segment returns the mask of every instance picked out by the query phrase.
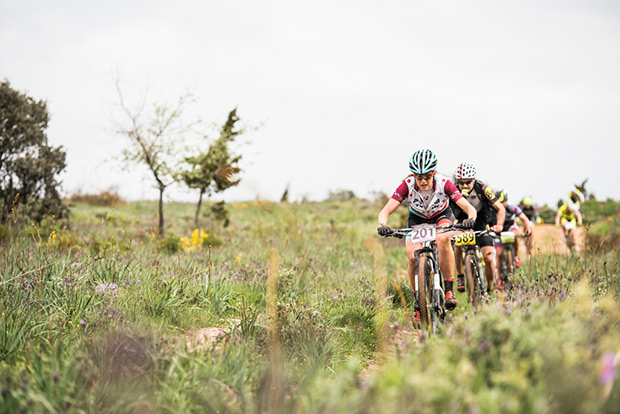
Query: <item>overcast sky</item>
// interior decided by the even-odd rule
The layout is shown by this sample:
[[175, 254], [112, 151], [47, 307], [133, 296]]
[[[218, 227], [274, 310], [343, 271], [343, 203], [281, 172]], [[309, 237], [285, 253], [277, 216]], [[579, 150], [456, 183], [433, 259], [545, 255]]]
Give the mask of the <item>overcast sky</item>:
[[[236, 106], [243, 122], [262, 127], [244, 136], [242, 185], [223, 194], [226, 200], [279, 199], [289, 184], [291, 200], [326, 198], [330, 190], [348, 189], [365, 198], [379, 191], [391, 194], [408, 171], [409, 156], [420, 147], [429, 147], [439, 155], [439, 171], [450, 175], [458, 163], [465, 160], [478, 166], [478, 177], [496, 189], [505, 188], [513, 201], [529, 194], [539, 203], [554, 204], [587, 176], [589, 189], [599, 198], [619, 199], [620, 123], [620, 2], [613, 0], [502, 1], [336, 0], [218, 0], [138, 1], [0, 0], [0, 79], [7, 79], [14, 88], [47, 102], [51, 118], [48, 134], [50, 142], [66, 149], [68, 166], [62, 177], [64, 191], [94, 193], [113, 186], [127, 199], [156, 199], [157, 192], [141, 167], [124, 172], [113, 158], [127, 143], [112, 133], [110, 117], [115, 104], [114, 73], [119, 73], [129, 99], [148, 87], [150, 100], [171, 103], [189, 88], [196, 99], [189, 108], [207, 122], [223, 123], [229, 111]], [[169, 199], [196, 200], [197, 194], [179, 187], [168, 190]]]

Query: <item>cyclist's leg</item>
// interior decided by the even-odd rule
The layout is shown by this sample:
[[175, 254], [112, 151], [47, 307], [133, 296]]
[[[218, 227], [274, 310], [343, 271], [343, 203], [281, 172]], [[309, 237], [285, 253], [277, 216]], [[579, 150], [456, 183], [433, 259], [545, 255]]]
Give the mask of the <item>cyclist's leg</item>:
[[[455, 263], [454, 253], [450, 241], [454, 232], [445, 232], [437, 235], [436, 241], [439, 259], [439, 267], [440, 267], [444, 282], [450, 282], [450, 286], [446, 286], [446, 290], [452, 291], [452, 283], [454, 279]], [[449, 220], [441, 220], [437, 225], [447, 225], [452, 224]]]
[[[495, 271], [497, 276], [501, 275], [503, 266], [504, 256], [503, 251], [504, 253], [504, 246], [499, 243], [494, 247], [495, 249], [495, 257], [496, 267]], [[501, 277], [497, 277], [496, 279], [498, 283], [498, 288], [500, 289], [502, 288], [501, 283]]]
[[463, 258], [463, 254], [461, 246], [454, 246], [454, 250], [455, 268], [457, 276], [457, 287], [459, 292], [464, 292], [465, 290], [464, 277]]
[[567, 226], [568, 220], [564, 218], [561, 218], [560, 224], [565, 238], [568, 236], [568, 228]]
[[[414, 299], [416, 296], [416, 271], [415, 254], [415, 250], [421, 248], [421, 244], [412, 244], [408, 238], [406, 241], [406, 248], [408, 259], [408, 275], [412, 290], [414, 294]], [[414, 322], [419, 324], [420, 318], [420, 306], [416, 297], [414, 305]], [[419, 272], [423, 272], [423, 267], [420, 269], [421, 266], [418, 266]]]
[[487, 246], [481, 246], [481, 251], [485, 265], [485, 274], [487, 281], [487, 287], [489, 292], [493, 291], [494, 283], [496, 278], [496, 274], [495, 251], [493, 246], [485, 245]]
[[462, 275], [464, 271], [463, 268], [463, 255], [462, 248], [459, 246], [455, 246], [454, 249], [455, 266], [456, 272], [458, 275]]
[[[453, 288], [455, 265], [454, 253], [450, 241], [454, 232], [445, 232], [437, 235], [436, 241], [438, 253], [439, 266], [443, 279], [445, 288], [446, 300], [446, 309], [451, 310], [457, 306], [457, 302], [453, 292]], [[454, 222], [454, 218], [450, 209], [448, 209], [449, 213], [442, 215], [437, 221], [438, 226], [450, 225]]]
[[534, 242], [533, 244], [534, 236], [533, 237], [534, 229], [534, 225], [532, 225], [531, 231], [529, 235], [525, 239], [524, 238], [528, 256], [532, 256], [534, 249]]
[[412, 244], [407, 238], [406, 244], [406, 248], [408, 259], [408, 272], [409, 280], [414, 294], [416, 290], [415, 285], [415, 276], [416, 272], [415, 265], [415, 250], [420, 249], [422, 244]]

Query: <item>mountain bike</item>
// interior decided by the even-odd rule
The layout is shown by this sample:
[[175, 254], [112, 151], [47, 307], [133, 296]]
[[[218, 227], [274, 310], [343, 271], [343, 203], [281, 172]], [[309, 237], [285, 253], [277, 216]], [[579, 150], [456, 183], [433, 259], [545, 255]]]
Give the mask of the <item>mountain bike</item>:
[[503, 286], [506, 291], [510, 290], [512, 286], [512, 279], [511, 277], [515, 272], [516, 265], [515, 260], [515, 253], [513, 244], [518, 237], [523, 238], [528, 236], [526, 235], [518, 235], [510, 231], [502, 231], [501, 233], [497, 234], [494, 240], [496, 244], [497, 259], [501, 261], [501, 268], [499, 269], [499, 273]]
[[[392, 232], [384, 237], [395, 237], [402, 238], [411, 234], [411, 243], [423, 245], [414, 252], [415, 258], [414, 264], [415, 268], [415, 297], [419, 307], [421, 325], [427, 325], [431, 334], [436, 334], [439, 328], [439, 323], [445, 318], [446, 312], [443, 279], [439, 265], [437, 245], [435, 241], [437, 234], [457, 230], [463, 230], [462, 225], [437, 226], [429, 224], [424, 224], [410, 228], [392, 229]], [[419, 268], [423, 269], [421, 274]]]
[[452, 237], [452, 242], [454, 246], [458, 246], [462, 248], [463, 258], [463, 267], [466, 278], [466, 289], [470, 303], [475, 307], [486, 292], [486, 281], [483, 266], [482, 254], [480, 249], [476, 242], [476, 238], [488, 234], [490, 230], [475, 231], [469, 230]]
[[568, 248], [571, 253], [574, 251], [578, 251], [578, 247], [576, 241], [576, 220], [567, 221], [561, 225], [566, 229], [566, 234], [565, 238], [566, 244]]

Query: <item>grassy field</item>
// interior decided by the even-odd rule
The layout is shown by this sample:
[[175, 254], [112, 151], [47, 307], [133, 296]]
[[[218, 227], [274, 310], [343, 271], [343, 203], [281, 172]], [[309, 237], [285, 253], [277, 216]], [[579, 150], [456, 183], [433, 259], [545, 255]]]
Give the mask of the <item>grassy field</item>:
[[156, 202], [121, 203], [112, 207], [73, 204], [71, 221], [47, 221], [36, 227], [15, 221], [1, 228], [0, 287], [0, 412], [139, 413], [566, 413], [620, 413], [620, 386], [616, 378], [620, 357], [620, 268], [617, 244], [618, 203], [589, 203], [586, 212], [593, 240], [579, 256], [542, 253], [522, 263], [512, 295], [493, 294], [475, 313], [458, 293], [459, 307], [450, 314], [437, 337], [413, 329], [411, 322], [411, 292], [406, 279], [406, 255], [401, 241], [380, 239], [376, 234], [376, 218], [382, 203], [357, 200], [291, 204], [255, 201], [230, 205], [231, 224], [225, 228], [206, 217], [194, 228], [194, 204], [170, 203], [165, 206], [167, 234], [163, 239], [156, 236]]

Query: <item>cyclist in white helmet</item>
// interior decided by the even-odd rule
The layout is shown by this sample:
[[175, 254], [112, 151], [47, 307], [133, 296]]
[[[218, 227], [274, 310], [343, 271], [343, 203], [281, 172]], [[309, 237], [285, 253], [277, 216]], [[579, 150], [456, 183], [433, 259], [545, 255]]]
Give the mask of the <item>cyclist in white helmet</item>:
[[[474, 164], [463, 162], [456, 167], [454, 174], [455, 182], [461, 193], [477, 211], [477, 217], [473, 230], [485, 230], [488, 224], [494, 232], [502, 232], [505, 215], [505, 208], [497, 199], [493, 191], [481, 181], [476, 179], [476, 168]], [[476, 238], [476, 242], [480, 248], [485, 264], [485, 274], [487, 281], [488, 292], [492, 291], [497, 275], [496, 270], [493, 237], [486, 235]], [[455, 252], [457, 275], [457, 288], [459, 292], [465, 291], [462, 257], [462, 249], [457, 246]], [[465, 213], [458, 208], [454, 208], [456, 218], [462, 220], [470, 215]], [[496, 220], [493, 220], [492, 209], [496, 210]]]
[[[466, 201], [455, 186], [447, 177], [436, 175], [437, 159], [434, 153], [428, 149], [420, 149], [413, 154], [409, 163], [411, 173], [398, 187], [390, 199], [381, 211], [378, 217], [379, 226], [377, 230], [380, 235], [390, 234], [391, 230], [387, 224], [389, 217], [404, 200], [408, 200], [409, 210], [408, 227], [427, 223], [439, 225], [448, 225], [453, 223], [455, 219], [452, 211], [449, 206], [451, 200], [467, 213], [467, 217], [463, 223], [472, 227], [476, 220], [476, 209]], [[450, 241], [451, 233], [443, 233], [437, 235], [436, 241], [438, 249], [439, 265], [444, 278], [444, 283], [446, 291], [446, 309], [451, 310], [458, 306], [453, 291], [454, 255]], [[415, 291], [415, 250], [419, 249], [422, 245], [407, 242], [406, 249], [409, 260], [408, 271], [409, 279], [413, 290]], [[416, 317], [419, 318], [419, 310], [417, 302], [415, 306]]]

